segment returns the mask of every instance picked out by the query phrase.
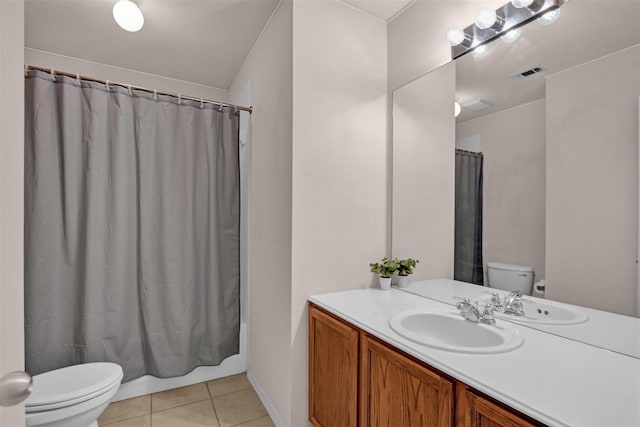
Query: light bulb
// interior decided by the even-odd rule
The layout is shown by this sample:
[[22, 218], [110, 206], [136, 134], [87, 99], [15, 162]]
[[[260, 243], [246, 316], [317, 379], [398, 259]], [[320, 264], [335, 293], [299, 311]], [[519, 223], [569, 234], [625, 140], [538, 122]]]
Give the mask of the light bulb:
[[140, 30], [144, 24], [144, 17], [138, 6], [130, 0], [119, 0], [114, 6], [112, 11], [114, 19], [120, 27], [129, 32], [135, 32]]
[[507, 43], [512, 43], [516, 41], [520, 36], [521, 34], [521, 30], [520, 28], [516, 28], [509, 31], [503, 35], [501, 37], [502, 40]]
[[461, 107], [459, 103], [458, 102], [454, 102], [454, 116], [456, 117], [460, 115], [461, 111]]
[[539, 18], [538, 17], [538, 22], [542, 25], [549, 25], [556, 21], [560, 14], [560, 9], [558, 8], [556, 9], [551, 11], [544, 14]]
[[465, 38], [467, 37], [463, 30], [456, 28], [450, 28], [446, 33], [445, 38], [450, 46], [456, 46], [464, 42]]
[[535, 0], [511, 0], [512, 5], [517, 8], [521, 8], [530, 6], [533, 2]]
[[497, 15], [495, 10], [490, 8], [482, 8], [476, 17], [475, 24], [479, 29], [485, 29], [489, 28], [493, 26], [497, 19]]
[[484, 56], [486, 54], [487, 50], [487, 44], [476, 47], [472, 52], [472, 56], [473, 54], [474, 58], [480, 58]]

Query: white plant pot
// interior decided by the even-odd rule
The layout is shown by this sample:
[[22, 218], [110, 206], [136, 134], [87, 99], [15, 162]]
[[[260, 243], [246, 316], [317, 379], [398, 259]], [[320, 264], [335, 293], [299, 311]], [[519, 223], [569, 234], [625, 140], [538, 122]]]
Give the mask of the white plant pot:
[[389, 290], [391, 286], [391, 277], [387, 278], [379, 276], [379, 281], [381, 289], [385, 290]]
[[409, 277], [408, 275], [402, 276], [404, 275], [399, 275], [397, 279], [397, 283], [398, 287], [403, 288], [408, 287], [410, 282], [409, 281]]

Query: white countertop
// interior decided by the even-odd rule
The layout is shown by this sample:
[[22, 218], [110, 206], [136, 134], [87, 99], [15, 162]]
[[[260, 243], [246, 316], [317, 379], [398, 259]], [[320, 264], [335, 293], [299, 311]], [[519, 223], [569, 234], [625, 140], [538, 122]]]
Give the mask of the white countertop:
[[603, 427], [640, 427], [640, 360], [600, 348], [580, 343], [516, 324], [512, 324], [524, 338], [524, 344], [518, 349], [503, 354], [461, 354], [427, 347], [401, 337], [389, 327], [388, 320], [391, 315], [403, 311], [417, 308], [438, 310], [452, 306], [419, 296], [398, 290], [361, 289], [311, 296], [310, 301], [384, 341], [490, 396], [550, 426]]

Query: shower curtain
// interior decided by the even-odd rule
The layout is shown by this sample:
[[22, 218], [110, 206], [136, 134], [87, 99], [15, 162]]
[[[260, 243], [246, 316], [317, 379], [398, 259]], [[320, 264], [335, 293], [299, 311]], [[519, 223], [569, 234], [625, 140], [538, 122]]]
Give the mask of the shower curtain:
[[454, 279], [483, 286], [482, 228], [483, 220], [482, 204], [483, 196], [482, 188], [483, 184], [482, 168], [483, 164], [483, 154], [479, 153], [460, 150], [456, 150], [455, 161], [455, 233], [454, 256]]
[[25, 204], [25, 322], [27, 372], [34, 374], [84, 362], [109, 361], [122, 365], [126, 381], [148, 374], [158, 377], [178, 377], [201, 365], [216, 365], [239, 350], [239, 196], [238, 113], [231, 109], [110, 85], [30, 70], [26, 79]]

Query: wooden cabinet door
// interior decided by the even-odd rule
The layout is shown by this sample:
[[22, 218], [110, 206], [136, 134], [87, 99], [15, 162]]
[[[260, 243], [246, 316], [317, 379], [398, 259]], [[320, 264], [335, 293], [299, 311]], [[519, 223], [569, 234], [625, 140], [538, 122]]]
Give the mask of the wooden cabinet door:
[[435, 372], [423, 366], [363, 333], [361, 337], [361, 365], [360, 378], [361, 384], [360, 407], [360, 427], [451, 427], [453, 422], [453, 383]]
[[314, 426], [331, 427], [357, 427], [358, 381], [358, 330], [327, 314], [311, 304], [309, 310], [309, 420]]
[[457, 394], [458, 420], [457, 424], [466, 427], [533, 427], [543, 425], [538, 423], [534, 424], [515, 413], [475, 393], [472, 389], [461, 384]]

